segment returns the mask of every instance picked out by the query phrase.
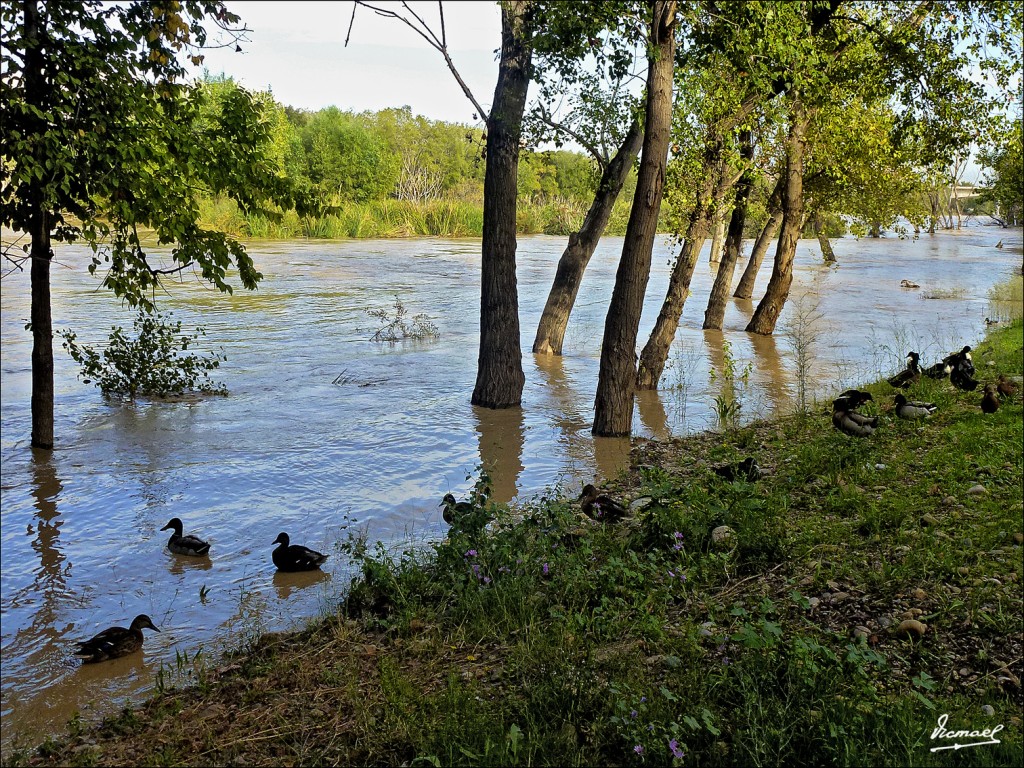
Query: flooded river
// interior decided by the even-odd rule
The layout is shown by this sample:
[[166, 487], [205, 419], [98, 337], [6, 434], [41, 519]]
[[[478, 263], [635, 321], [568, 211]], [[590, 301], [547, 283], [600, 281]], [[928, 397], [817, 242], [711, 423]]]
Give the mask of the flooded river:
[[[190, 278], [157, 301], [186, 327], [205, 326], [207, 345], [228, 355], [215, 378], [227, 386], [230, 396], [129, 404], [105, 401], [96, 387], [77, 381], [75, 365], [56, 343], [56, 450], [51, 454], [30, 450], [29, 275], [15, 272], [2, 280], [2, 727], [4, 746], [33, 743], [78, 712], [96, 717], [154, 689], [159, 673], [167, 684], [186, 683], [193, 658], [209, 659], [263, 631], [293, 627], [330, 607], [350, 578], [350, 565], [336, 546], [357, 528], [374, 540], [430, 539], [445, 535], [438, 505], [444, 493], [465, 494], [480, 463], [488, 465], [499, 501], [522, 500], [554, 488], [577, 494], [582, 482], [613, 476], [627, 461], [628, 440], [594, 439], [590, 433], [603, 325], [622, 238], [605, 238], [592, 261], [566, 336], [563, 359], [537, 359], [528, 350], [565, 238], [538, 236], [519, 240], [518, 269], [526, 384], [522, 409], [494, 412], [470, 406], [478, 349], [479, 241], [432, 239], [251, 244], [250, 251], [265, 277], [258, 291], [221, 295]], [[715, 427], [714, 405], [728, 341], [739, 368], [751, 365], [749, 379], [737, 392], [746, 418], [792, 408], [798, 387], [790, 328], [799, 311], [813, 322], [811, 394], [821, 397], [901, 367], [906, 350], [917, 350], [926, 364], [984, 335], [985, 318], [1014, 311], [989, 302], [989, 289], [1021, 267], [1020, 232], [978, 227], [914, 240], [834, 240], [838, 267], [823, 266], [816, 241], [801, 241], [793, 294], [775, 338], [752, 337], [742, 331], [755, 305], [730, 299], [723, 334], [700, 331], [713, 273], [705, 247], [660, 393], [646, 393], [637, 404], [634, 435], [660, 438]], [[80, 343], [101, 344], [114, 324], [130, 328], [132, 316], [87, 274], [85, 248], [60, 247], [53, 270], [54, 327], [75, 329]], [[144, 654], [84, 667], [71, 657], [74, 641], [147, 612], [162, 631], [147, 634]], [[385, 344], [369, 340], [380, 324], [366, 310], [393, 309], [396, 295], [411, 315], [425, 313], [441, 333], [436, 340]], [[331, 555], [323, 574], [276, 575], [269, 556], [277, 532]], [[162, 528], [172, 516], [212, 542], [211, 558], [198, 562], [168, 554]], [[640, 339], [644, 344], [664, 296], [674, 246], [664, 238], [658, 242]], [[766, 264], [754, 295], [761, 295], [771, 266]], [[901, 289], [903, 278], [921, 287]]]

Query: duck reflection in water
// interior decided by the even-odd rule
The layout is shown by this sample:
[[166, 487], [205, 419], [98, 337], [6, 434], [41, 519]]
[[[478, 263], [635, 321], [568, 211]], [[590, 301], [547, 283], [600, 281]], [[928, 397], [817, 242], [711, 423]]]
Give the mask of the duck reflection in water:
[[304, 590], [314, 585], [328, 582], [331, 578], [330, 573], [319, 570], [295, 572], [276, 571], [273, 577], [273, 582], [278, 598], [283, 601], [289, 599], [294, 592]]

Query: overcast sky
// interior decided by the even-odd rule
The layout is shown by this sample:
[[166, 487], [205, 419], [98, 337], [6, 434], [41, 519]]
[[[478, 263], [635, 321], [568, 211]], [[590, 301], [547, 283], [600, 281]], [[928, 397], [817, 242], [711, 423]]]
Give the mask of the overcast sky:
[[[445, 65], [442, 55], [400, 21], [380, 17], [362, 6], [357, 9], [349, 44], [345, 45], [354, 3], [350, 1], [328, 2], [236, 2], [229, 0], [226, 4], [252, 31], [240, 54], [230, 49], [206, 51], [205, 67], [213, 74], [226, 73], [251, 90], [271, 90], [278, 103], [313, 110], [332, 105], [355, 112], [408, 105], [416, 113], [433, 119], [472, 125], [474, 109]], [[500, 11], [492, 0], [444, 2], [446, 31], [450, 55], [480, 104], [489, 108], [497, 76], [496, 50], [500, 47]], [[416, 12], [440, 33], [438, 2], [410, 2]], [[400, 3], [383, 0], [376, 4], [402, 11]]]

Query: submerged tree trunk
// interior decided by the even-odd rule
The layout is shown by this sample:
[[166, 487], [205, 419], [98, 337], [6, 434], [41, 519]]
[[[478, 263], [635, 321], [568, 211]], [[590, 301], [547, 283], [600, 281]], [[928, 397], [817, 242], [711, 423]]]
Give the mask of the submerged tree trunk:
[[817, 239], [821, 248], [824, 262], [831, 264], [837, 261], [834, 251], [824, 230], [823, 220], [820, 211], [815, 211], [812, 220], [812, 226]]
[[[749, 196], [754, 182], [752, 169], [748, 166], [744, 171], [737, 185], [735, 202], [725, 240], [724, 254], [719, 266], [711, 292], [706, 310], [703, 328], [721, 330], [726, 308], [726, 300], [730, 290], [736, 264], [742, 251], [742, 238]], [[750, 130], [743, 130], [740, 135], [740, 155], [744, 161], [749, 162], [753, 155]]]
[[725, 208], [716, 212], [714, 219], [713, 235], [709, 258], [709, 263], [719, 263], [721, 260], [723, 247], [726, 236], [726, 221]]
[[792, 268], [796, 249], [803, 225], [803, 160], [809, 119], [798, 95], [794, 95], [792, 106], [792, 122], [786, 144], [787, 161], [785, 174], [786, 182], [783, 198], [784, 215], [771, 277], [763, 297], [746, 328], [750, 332], [768, 335], [773, 332], [789, 293], [793, 278]]
[[[30, 254], [31, 307], [30, 318], [33, 341], [31, 357], [32, 368], [31, 413], [32, 419], [31, 446], [51, 450], [54, 443], [54, 378], [50, 275], [50, 266], [52, 258], [50, 221], [42, 179], [32, 178], [29, 182], [28, 197], [32, 211], [29, 235], [31, 239]], [[31, 107], [46, 110], [46, 84], [43, 55], [43, 37], [36, 0], [27, 0], [24, 4], [25, 66], [25, 97]], [[41, 145], [36, 147], [38, 168], [43, 166], [45, 158], [37, 156], [44, 151]], [[45, 129], [40, 129], [38, 136], [45, 135]]]
[[783, 218], [782, 203], [782, 194], [785, 184], [785, 174], [778, 181], [769, 198], [768, 204], [769, 218], [756, 239], [750, 257], [733, 296], [740, 299], [751, 299], [757, 274], [762, 264], [764, 256], [771, 242], [777, 234]]
[[592, 432], [600, 436], [618, 436], [631, 434], [636, 373], [635, 354], [640, 317], [650, 271], [653, 247], [664, 187], [671, 122], [677, 0], [653, 0], [646, 103], [645, 132], [637, 185], [605, 326]]
[[516, 271], [516, 221], [517, 181], [521, 128], [527, 93], [531, 60], [532, 12], [529, 0], [514, 0], [502, 3], [502, 44], [497, 82], [492, 109], [487, 121], [486, 167], [485, 172], [483, 217], [480, 340], [477, 377], [472, 399], [472, 404], [490, 408], [514, 407], [520, 405], [525, 379], [522, 364]]
[[559, 261], [554, 280], [541, 317], [532, 351], [535, 353], [561, 355], [567, 325], [585, 270], [606, 227], [616, 200], [642, 144], [643, 132], [638, 121], [634, 120], [616, 154], [604, 169], [595, 198], [578, 232], [570, 235], [568, 244]]
[[656, 389], [662, 375], [688, 293], [691, 280], [702, 248], [713, 226], [714, 214], [725, 195], [728, 185], [724, 179], [724, 148], [720, 136], [709, 137], [705, 150], [706, 175], [697, 195], [696, 202], [687, 222], [683, 245], [673, 268], [665, 298], [651, 334], [640, 355], [637, 376], [637, 388], [641, 390]]

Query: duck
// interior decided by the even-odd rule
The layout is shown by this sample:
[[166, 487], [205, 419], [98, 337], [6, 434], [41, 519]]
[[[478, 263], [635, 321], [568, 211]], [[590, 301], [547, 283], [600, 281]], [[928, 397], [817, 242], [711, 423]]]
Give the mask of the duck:
[[973, 377], [975, 370], [971, 353], [972, 349], [969, 345], [965, 345], [959, 352], [952, 353], [944, 358], [942, 362], [954, 369], [959, 368]]
[[987, 317], [985, 319], [986, 326], [994, 326], [999, 325], [1001, 321], [997, 319], [994, 319]]
[[933, 379], [943, 379], [949, 376], [952, 367], [944, 361], [941, 361], [923, 370], [923, 373], [927, 376]]
[[990, 383], [985, 385], [983, 397], [981, 403], [981, 408], [983, 412], [987, 414], [994, 413], [998, 410], [1000, 403], [997, 393], [997, 385]]
[[1014, 381], [1007, 378], [1004, 374], [1000, 374], [997, 381], [996, 387], [998, 392], [1001, 396], [1009, 398], [1016, 394], [1018, 390], [1018, 384]]
[[959, 366], [954, 366], [950, 373], [950, 381], [956, 388], [965, 391], [974, 391], [978, 386], [979, 382], [972, 377], [973, 370], [969, 372], [967, 369]]
[[934, 403], [919, 401], [908, 401], [902, 393], [898, 393], [894, 398], [895, 414], [900, 418], [910, 420], [928, 418], [937, 411], [937, 407]]
[[183, 535], [183, 525], [181, 520], [175, 516], [160, 531], [174, 530], [167, 544], [167, 548], [173, 553], [177, 554], [198, 557], [207, 556], [211, 545], [194, 535]]
[[915, 289], [920, 287], [919, 285], [907, 279], [903, 279], [900, 284], [902, 288], [911, 289]]
[[912, 351], [908, 353], [906, 360], [906, 368], [895, 375], [887, 379], [888, 383], [895, 388], [905, 388], [920, 381], [921, 373], [919, 366], [919, 356], [917, 352]]
[[871, 435], [877, 427], [878, 417], [871, 417], [852, 411], [844, 411], [840, 410], [833, 412], [832, 420], [833, 426], [846, 434], [853, 436], [864, 437]]
[[854, 410], [858, 406], [873, 399], [870, 393], [853, 389], [845, 391], [833, 401], [833, 408], [832, 423], [835, 428], [851, 436], [866, 437], [873, 433], [878, 424], [878, 417], [869, 417]]
[[728, 481], [745, 480], [749, 482], [753, 482], [759, 479], [763, 476], [763, 472], [757, 463], [755, 457], [747, 457], [738, 463], [718, 466], [713, 467], [714, 472]]
[[869, 401], [874, 401], [872, 396], [869, 392], [853, 389], [842, 392], [833, 402], [833, 407], [834, 411], [851, 411]]
[[281, 532], [272, 544], [281, 545], [273, 550], [272, 557], [274, 563], [278, 570], [288, 572], [295, 572], [316, 570], [327, 560], [329, 556], [300, 545], [290, 545], [290, 540], [287, 533]]
[[441, 506], [445, 507], [442, 513], [444, 521], [450, 525], [454, 525], [457, 520], [473, 512], [474, 507], [470, 502], [462, 501], [457, 501], [455, 497], [452, 493], [447, 493], [443, 498]]
[[151, 629], [160, 632], [148, 615], [140, 614], [133, 619], [129, 627], [114, 626], [104, 630], [88, 640], [78, 642], [78, 647], [74, 655], [86, 663], [95, 663], [124, 656], [136, 652], [142, 648], [144, 638], [142, 629]]
[[588, 484], [583, 487], [579, 500], [581, 504], [582, 511], [590, 518], [601, 522], [614, 522], [623, 518], [628, 514], [628, 509], [622, 504], [606, 494], [600, 494], [593, 484]]

